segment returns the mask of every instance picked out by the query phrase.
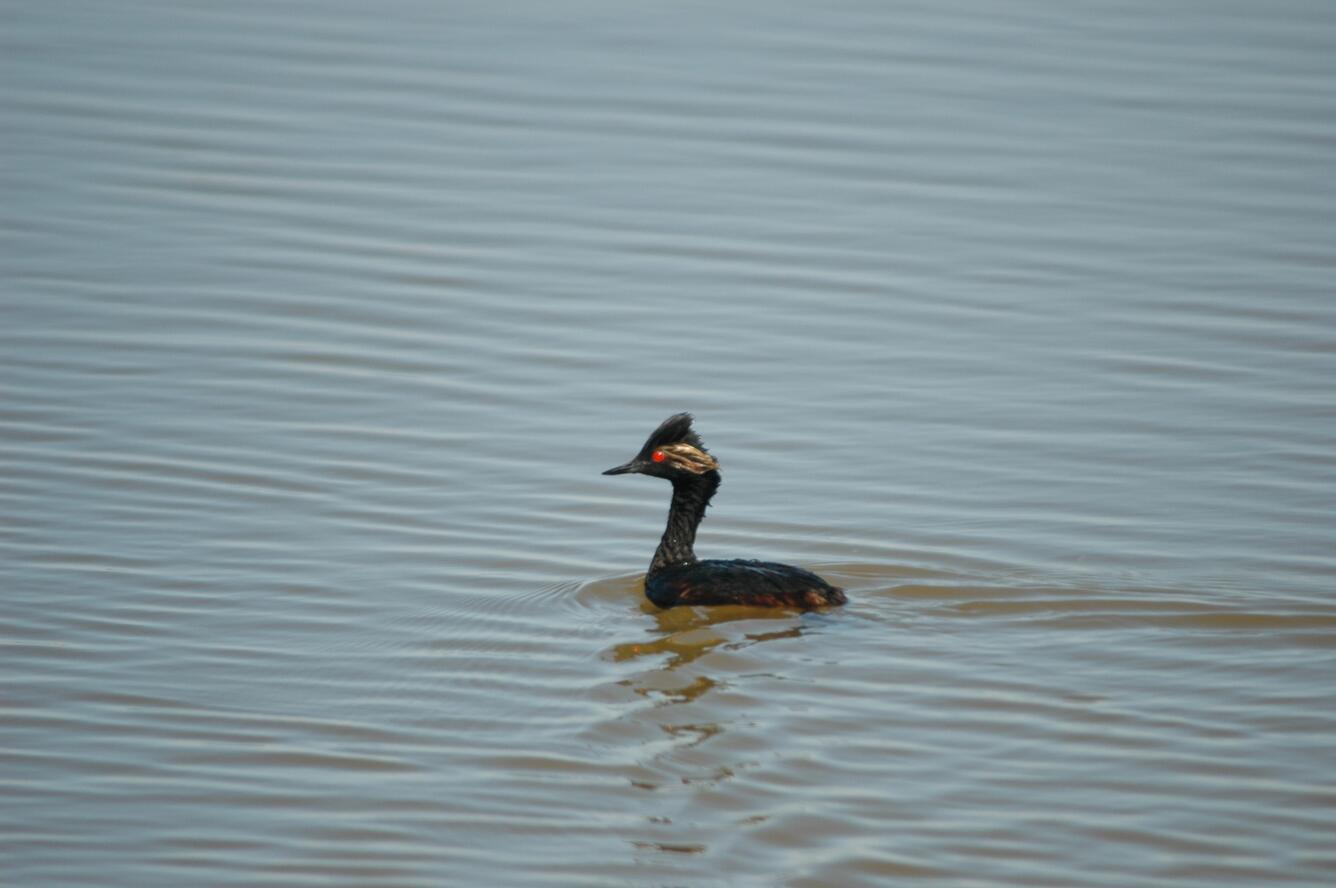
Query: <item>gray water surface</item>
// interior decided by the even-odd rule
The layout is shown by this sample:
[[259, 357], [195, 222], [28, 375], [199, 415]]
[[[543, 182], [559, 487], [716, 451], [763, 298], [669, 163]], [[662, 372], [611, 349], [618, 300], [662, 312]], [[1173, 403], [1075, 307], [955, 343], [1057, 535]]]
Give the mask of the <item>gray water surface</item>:
[[[0, 884], [19, 886], [398, 886], [1329, 885], [1336, 862], [1336, 13], [1330, 2], [535, 5], [6, 3], [0, 61]], [[659, 420], [690, 409], [725, 478], [696, 546], [702, 556], [771, 558], [808, 566], [849, 590], [849, 607], [805, 615], [738, 608], [653, 610], [640, 591], [669, 497], [659, 480], [598, 474], [632, 455]]]

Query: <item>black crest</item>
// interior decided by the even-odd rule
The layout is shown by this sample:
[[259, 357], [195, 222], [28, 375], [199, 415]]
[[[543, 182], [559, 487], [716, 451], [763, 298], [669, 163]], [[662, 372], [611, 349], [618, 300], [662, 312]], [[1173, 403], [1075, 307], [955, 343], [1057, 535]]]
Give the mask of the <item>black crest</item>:
[[642, 448], [641, 455], [646, 455], [658, 448], [677, 443], [686, 443], [704, 452], [708, 452], [701, 439], [692, 428], [692, 416], [685, 412], [668, 417], [649, 437]]

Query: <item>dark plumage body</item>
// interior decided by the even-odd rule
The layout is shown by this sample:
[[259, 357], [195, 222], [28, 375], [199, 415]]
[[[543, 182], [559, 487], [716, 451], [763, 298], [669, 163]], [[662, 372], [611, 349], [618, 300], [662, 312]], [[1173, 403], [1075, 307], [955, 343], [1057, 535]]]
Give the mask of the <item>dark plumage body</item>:
[[643, 473], [668, 479], [674, 487], [666, 528], [645, 580], [645, 594], [655, 606], [736, 604], [807, 609], [844, 604], [847, 600], [843, 592], [806, 569], [783, 564], [746, 560], [697, 560], [694, 553], [695, 533], [720, 482], [718, 464], [692, 429], [690, 414], [679, 414], [669, 418], [649, 438], [635, 459], [603, 474]]
[[702, 560], [673, 564], [648, 572], [645, 583], [646, 596], [658, 607], [666, 608], [681, 604], [692, 605], [741, 604], [765, 607], [787, 607], [807, 609], [843, 604], [847, 599], [841, 590], [832, 586], [812, 572], [790, 565], [752, 560], [736, 559], [732, 560]]

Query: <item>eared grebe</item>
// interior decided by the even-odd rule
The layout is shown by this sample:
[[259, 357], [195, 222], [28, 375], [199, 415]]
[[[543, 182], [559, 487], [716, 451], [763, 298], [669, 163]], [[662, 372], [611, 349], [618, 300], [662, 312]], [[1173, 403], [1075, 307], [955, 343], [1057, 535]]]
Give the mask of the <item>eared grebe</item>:
[[692, 429], [692, 416], [683, 412], [667, 419], [652, 433], [636, 457], [628, 463], [605, 471], [605, 475], [640, 473], [668, 479], [674, 488], [665, 531], [651, 563], [645, 582], [646, 595], [655, 606], [737, 604], [808, 609], [846, 603], [846, 595], [810, 571], [788, 565], [750, 560], [697, 560], [693, 548], [697, 528], [710, 501], [720, 483], [719, 462], [707, 452], [699, 436]]

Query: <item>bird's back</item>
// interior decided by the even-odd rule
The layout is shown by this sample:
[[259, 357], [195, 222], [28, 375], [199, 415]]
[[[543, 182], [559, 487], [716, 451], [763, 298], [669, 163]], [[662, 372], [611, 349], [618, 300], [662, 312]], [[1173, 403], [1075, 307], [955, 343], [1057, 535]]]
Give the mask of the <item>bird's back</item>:
[[847, 600], [843, 592], [810, 571], [785, 564], [738, 559], [694, 561], [669, 565], [650, 572], [646, 579], [646, 595], [656, 605], [664, 608], [679, 605], [710, 605], [731, 604], [808, 609], [844, 604]]

